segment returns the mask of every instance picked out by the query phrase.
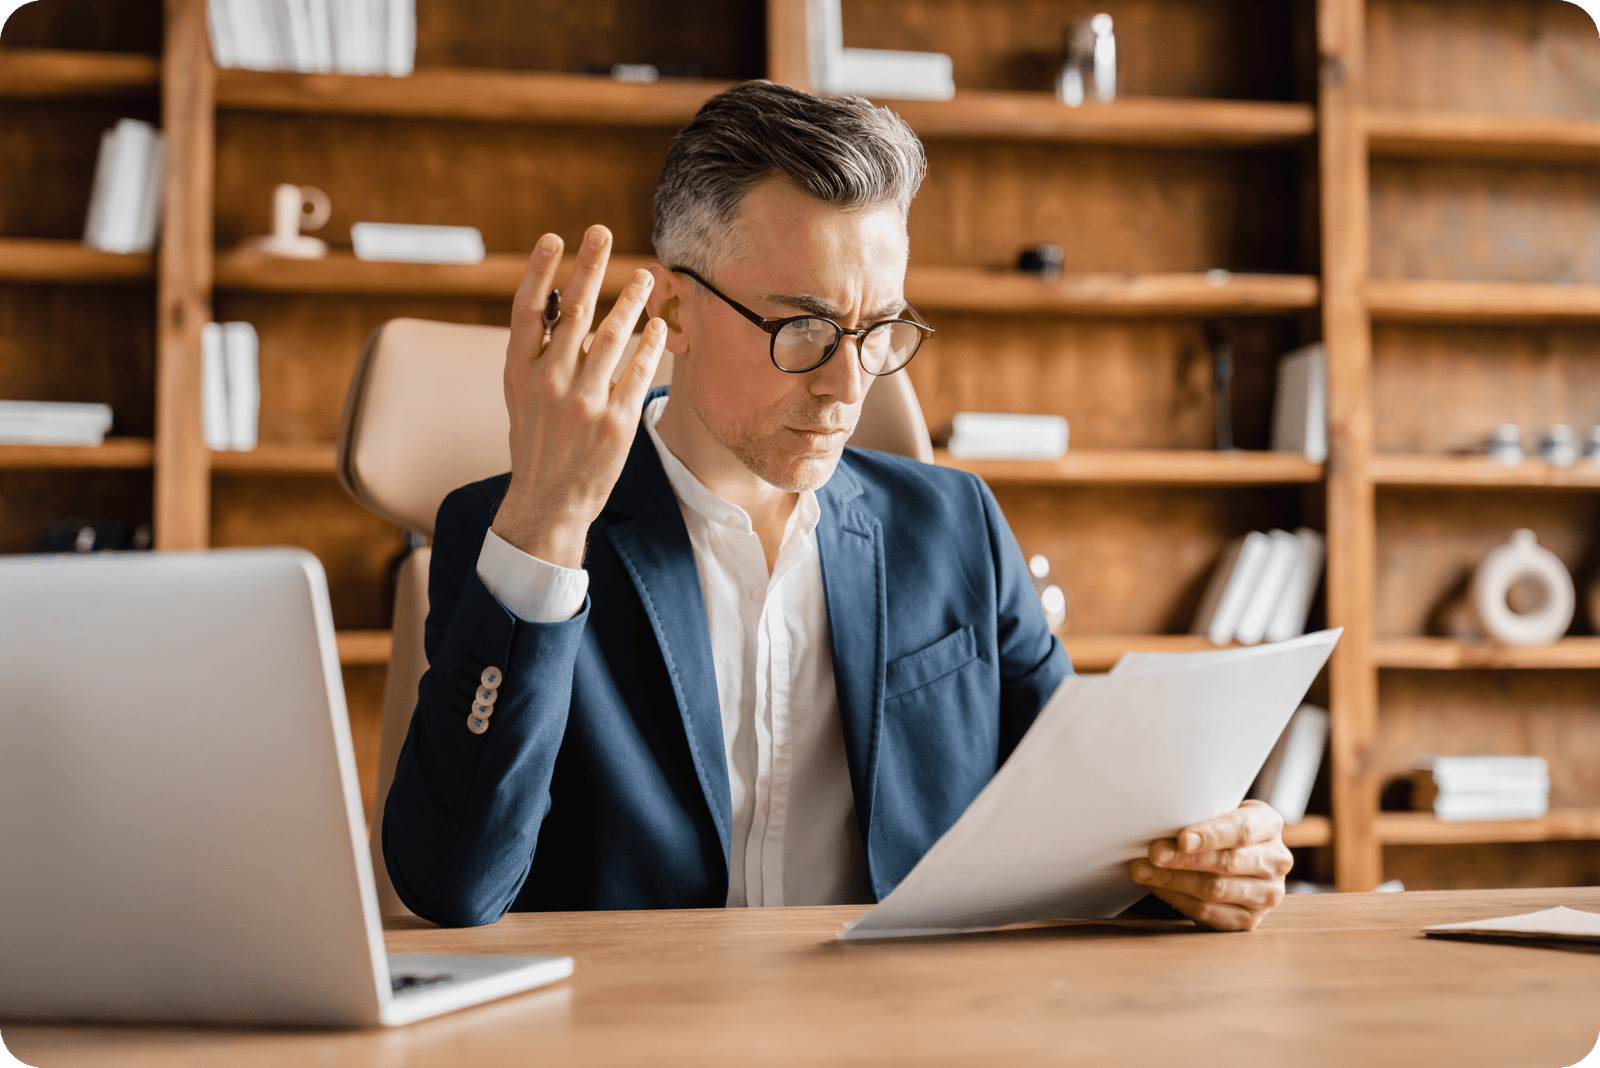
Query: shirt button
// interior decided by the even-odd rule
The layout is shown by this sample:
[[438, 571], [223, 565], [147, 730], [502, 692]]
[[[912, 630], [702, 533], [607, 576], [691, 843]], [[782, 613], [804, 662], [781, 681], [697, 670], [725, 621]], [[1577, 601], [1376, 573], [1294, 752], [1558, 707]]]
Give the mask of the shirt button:
[[486, 685], [481, 687], [477, 690], [474, 698], [476, 702], [482, 704], [493, 705], [497, 699], [497, 689]]
[[476, 735], [481, 735], [488, 729], [489, 723], [488, 718], [474, 714], [467, 717], [467, 725], [470, 732]]
[[750, 596], [752, 600], [757, 603], [763, 602], [765, 598], [766, 592], [763, 588], [755, 587], [750, 590]]
[[500, 670], [496, 667], [491, 666], [485, 668], [480, 676], [480, 684], [491, 689], [497, 689], [501, 683], [503, 676]]

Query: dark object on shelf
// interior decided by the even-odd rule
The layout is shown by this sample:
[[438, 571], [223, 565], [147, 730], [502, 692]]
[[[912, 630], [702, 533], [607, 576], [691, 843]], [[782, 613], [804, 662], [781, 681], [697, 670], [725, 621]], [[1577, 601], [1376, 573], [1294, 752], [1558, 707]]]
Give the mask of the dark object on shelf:
[[637, 63], [618, 63], [614, 64], [588, 64], [583, 69], [584, 74], [606, 76], [620, 82], [647, 84], [662, 80], [699, 80], [702, 76], [702, 67], [695, 63], [661, 64]]
[[1064, 260], [1064, 252], [1061, 246], [1053, 244], [1040, 244], [1023, 250], [1019, 255], [1016, 266], [1019, 271], [1037, 276], [1046, 281], [1055, 281], [1060, 277]]
[[144, 551], [153, 548], [152, 527], [147, 523], [131, 525], [114, 520], [87, 521], [76, 519], [65, 519], [52, 522], [47, 526], [38, 543], [38, 551], [42, 553], [86, 553], [104, 551]]
[[1215, 440], [1215, 448], [1219, 451], [1231, 451], [1235, 449], [1232, 424], [1232, 399], [1231, 392], [1234, 370], [1234, 348], [1219, 323], [1207, 322], [1205, 329], [1208, 346], [1212, 357]]

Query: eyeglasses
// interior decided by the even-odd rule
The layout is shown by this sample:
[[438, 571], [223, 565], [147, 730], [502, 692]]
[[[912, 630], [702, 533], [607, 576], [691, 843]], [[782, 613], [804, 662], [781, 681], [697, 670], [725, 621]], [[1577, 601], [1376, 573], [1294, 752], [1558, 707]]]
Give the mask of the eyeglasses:
[[924, 340], [936, 332], [909, 304], [906, 309], [916, 320], [900, 318], [879, 321], [861, 329], [847, 329], [825, 316], [804, 315], [782, 318], [765, 318], [734, 301], [690, 269], [675, 267], [667, 270], [688, 276], [771, 336], [770, 353], [773, 364], [780, 370], [790, 373], [804, 373], [818, 368], [832, 356], [845, 336], [855, 337], [863, 370], [876, 376], [892, 374], [907, 365]]

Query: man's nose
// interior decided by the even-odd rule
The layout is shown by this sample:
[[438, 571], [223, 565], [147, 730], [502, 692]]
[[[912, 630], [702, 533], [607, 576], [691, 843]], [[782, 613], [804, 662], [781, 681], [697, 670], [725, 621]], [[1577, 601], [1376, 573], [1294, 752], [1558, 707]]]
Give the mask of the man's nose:
[[809, 389], [815, 396], [831, 396], [848, 405], [854, 405], [860, 401], [866, 390], [866, 373], [863, 369], [857, 339], [852, 336], [842, 337], [834, 353], [816, 372]]

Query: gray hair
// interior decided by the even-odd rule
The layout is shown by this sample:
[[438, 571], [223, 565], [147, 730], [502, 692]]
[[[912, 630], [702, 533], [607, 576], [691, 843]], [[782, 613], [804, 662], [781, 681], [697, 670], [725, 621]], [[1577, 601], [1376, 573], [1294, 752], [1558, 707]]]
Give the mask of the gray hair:
[[819, 97], [765, 80], [743, 82], [711, 98], [673, 139], [655, 196], [653, 241], [658, 258], [669, 267], [687, 267], [706, 277], [738, 250], [732, 224], [744, 196], [763, 178], [780, 177], [827, 204], [845, 211], [894, 204], [904, 219], [926, 171], [926, 158], [920, 140], [900, 117], [859, 97]]

